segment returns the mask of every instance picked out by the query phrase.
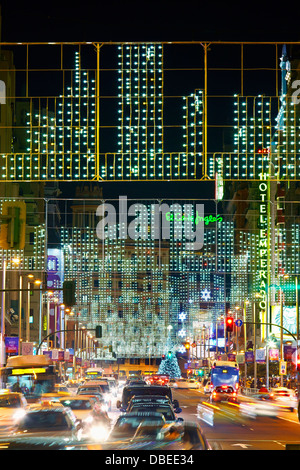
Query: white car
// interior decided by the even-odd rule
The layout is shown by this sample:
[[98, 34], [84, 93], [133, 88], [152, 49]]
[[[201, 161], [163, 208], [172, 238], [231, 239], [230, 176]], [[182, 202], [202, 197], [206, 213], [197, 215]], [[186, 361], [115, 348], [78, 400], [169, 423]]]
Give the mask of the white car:
[[278, 387], [276, 388], [272, 388], [271, 391], [272, 394], [277, 403], [280, 408], [285, 409], [290, 409], [290, 411], [294, 411], [298, 406], [298, 402], [297, 397], [295, 391], [286, 387]]
[[240, 402], [239, 407], [241, 413], [248, 416], [254, 418], [258, 416], [262, 416], [277, 417], [279, 410], [276, 400], [271, 396], [273, 395], [268, 393], [264, 394], [260, 393], [247, 398]]
[[179, 378], [181, 379], [177, 379], [172, 385], [174, 388], [183, 389], [199, 389], [200, 384], [199, 383], [199, 382], [194, 379], [190, 378], [192, 379]]
[[199, 389], [200, 387], [200, 383], [196, 380], [192, 378], [191, 377], [188, 381], [188, 388], [193, 389]]

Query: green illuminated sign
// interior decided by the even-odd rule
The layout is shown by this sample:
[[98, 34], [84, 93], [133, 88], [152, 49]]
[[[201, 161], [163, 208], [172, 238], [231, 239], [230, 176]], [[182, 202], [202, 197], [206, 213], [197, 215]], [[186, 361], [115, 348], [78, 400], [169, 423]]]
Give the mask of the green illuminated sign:
[[186, 215], [179, 213], [175, 213], [168, 212], [165, 214], [166, 218], [166, 220], [170, 221], [174, 220], [178, 222], [184, 220], [194, 221], [196, 225], [200, 222], [204, 221], [205, 225], [216, 222], [222, 222], [223, 220], [222, 216], [218, 215], [218, 214], [215, 216], [211, 215], [203, 217], [199, 216], [198, 211], [196, 211], [196, 216], [190, 215]]

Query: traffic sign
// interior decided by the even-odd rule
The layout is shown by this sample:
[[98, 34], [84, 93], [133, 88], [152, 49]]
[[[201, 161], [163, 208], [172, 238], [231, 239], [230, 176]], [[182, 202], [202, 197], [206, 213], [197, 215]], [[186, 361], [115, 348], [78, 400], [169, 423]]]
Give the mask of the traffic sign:
[[279, 374], [282, 375], [286, 375], [287, 373], [287, 362], [282, 360], [280, 361]]
[[243, 321], [241, 319], [237, 319], [236, 321], [235, 319], [235, 324], [237, 327], [241, 327], [243, 325]]

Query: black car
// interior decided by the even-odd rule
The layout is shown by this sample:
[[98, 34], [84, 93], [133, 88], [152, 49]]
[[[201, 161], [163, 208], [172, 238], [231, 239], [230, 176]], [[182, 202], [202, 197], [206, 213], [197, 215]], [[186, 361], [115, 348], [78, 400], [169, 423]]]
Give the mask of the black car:
[[162, 396], [167, 396], [172, 402], [172, 392], [171, 388], [167, 386], [151, 385], [141, 385], [143, 386], [136, 385], [126, 386], [123, 388], [122, 400], [117, 402], [117, 408], [122, 409], [120, 410], [125, 412], [132, 397], [151, 395]]

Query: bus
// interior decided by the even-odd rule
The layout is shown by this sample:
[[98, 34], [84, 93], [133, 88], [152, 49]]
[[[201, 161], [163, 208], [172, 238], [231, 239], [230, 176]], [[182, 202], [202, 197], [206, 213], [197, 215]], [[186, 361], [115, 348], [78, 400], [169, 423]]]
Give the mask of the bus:
[[95, 380], [99, 379], [103, 377], [104, 369], [102, 368], [95, 367], [93, 368], [88, 368], [85, 373], [85, 379], [90, 380]]
[[212, 361], [211, 366], [210, 376], [211, 384], [211, 389], [214, 389], [215, 387], [224, 385], [231, 386], [236, 392], [239, 387], [239, 368], [237, 363], [232, 361]]
[[51, 393], [55, 391], [55, 384], [57, 381], [57, 377], [56, 368], [52, 361], [48, 356], [42, 355], [23, 355], [8, 357], [6, 366], [2, 370], [2, 382], [6, 388], [12, 391], [18, 391], [22, 392], [28, 401], [35, 401], [42, 393]]

